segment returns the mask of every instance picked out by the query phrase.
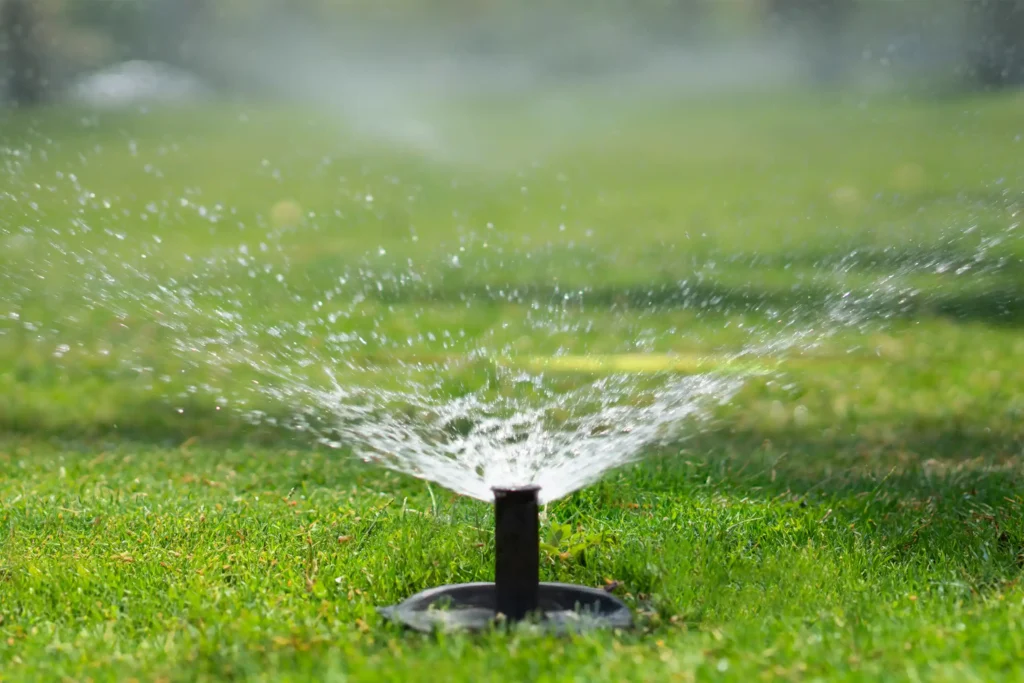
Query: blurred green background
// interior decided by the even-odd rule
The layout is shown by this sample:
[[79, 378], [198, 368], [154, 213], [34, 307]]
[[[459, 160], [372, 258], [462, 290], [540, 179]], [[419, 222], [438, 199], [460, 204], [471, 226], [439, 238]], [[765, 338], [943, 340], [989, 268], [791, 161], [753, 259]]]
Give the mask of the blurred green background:
[[[185, 66], [222, 85], [240, 86], [238, 69], [227, 66], [226, 53], [236, 61], [278, 47], [286, 51], [312, 37], [337, 49], [396, 55], [433, 47], [472, 60], [513, 53], [529, 56], [553, 77], [575, 77], [589, 72], [620, 69], [654, 51], [675, 48], [753, 49], [771, 46], [796, 60], [801, 77], [817, 84], [857, 83], [903, 89], [924, 82], [930, 87], [986, 87], [1019, 84], [1024, 76], [1024, 58], [1019, 47], [1024, 30], [1020, 0], [933, 0], [929, 2], [892, 2], [881, 0], [681, 0], [523, 2], [436, 0], [428, 3], [313, 0], [278, 1], [198, 0], [5, 0], [1, 64], [14, 77], [8, 97], [30, 100], [52, 95], [76, 75], [125, 59], [153, 59]], [[257, 79], [249, 87], [266, 86]]]

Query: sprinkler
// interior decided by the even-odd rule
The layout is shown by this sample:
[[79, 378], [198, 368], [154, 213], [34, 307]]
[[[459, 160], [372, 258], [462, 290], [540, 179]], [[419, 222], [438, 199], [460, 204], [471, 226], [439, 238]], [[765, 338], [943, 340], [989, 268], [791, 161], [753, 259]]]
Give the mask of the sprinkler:
[[632, 624], [632, 615], [624, 603], [604, 590], [567, 584], [539, 582], [540, 556], [538, 486], [494, 488], [495, 512], [495, 582], [446, 585], [426, 590], [397, 605], [378, 609], [385, 618], [419, 631], [448, 630], [480, 630], [499, 624], [533, 623], [558, 631], [592, 628], [629, 628]]
[[511, 621], [518, 621], [537, 611], [539, 596], [539, 564], [540, 558], [539, 537], [538, 502], [539, 486], [518, 488], [495, 488], [495, 591], [496, 611]]

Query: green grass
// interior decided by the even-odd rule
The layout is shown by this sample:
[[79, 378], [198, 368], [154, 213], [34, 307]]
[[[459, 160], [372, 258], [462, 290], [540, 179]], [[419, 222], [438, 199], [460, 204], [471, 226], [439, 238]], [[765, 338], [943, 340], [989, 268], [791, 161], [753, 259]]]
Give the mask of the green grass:
[[[361, 132], [330, 114], [227, 106], [137, 114], [46, 111], [0, 118], [0, 680], [252, 679], [543, 680], [1018, 680], [1024, 667], [1024, 503], [1019, 484], [1024, 473], [1024, 256], [1021, 98], [1012, 96], [938, 102], [744, 99], [614, 102], [585, 93], [546, 101], [451, 104], [435, 113], [446, 141], [430, 153]], [[402, 382], [408, 375], [437, 380], [443, 396], [501, 383], [493, 362], [529, 369], [551, 355], [653, 353], [708, 360], [796, 335], [804, 341], [758, 361], [779, 370], [755, 379], [680, 440], [548, 507], [543, 532], [563, 524], [604, 538], [583, 555], [545, 554], [542, 578], [598, 586], [613, 580], [638, 617], [635, 631], [554, 638], [529, 633], [415, 636], [386, 625], [373, 610], [431, 586], [492, 578], [493, 524], [488, 506], [368, 464], [268, 422], [252, 425], [239, 406], [285, 422], [297, 409], [252, 387], [273, 378], [237, 359], [210, 364], [208, 354], [228, 350], [281, 367], [332, 365], [342, 382]], [[302, 220], [282, 221], [285, 200], [301, 204]], [[561, 372], [550, 381], [570, 386], [589, 377]]]

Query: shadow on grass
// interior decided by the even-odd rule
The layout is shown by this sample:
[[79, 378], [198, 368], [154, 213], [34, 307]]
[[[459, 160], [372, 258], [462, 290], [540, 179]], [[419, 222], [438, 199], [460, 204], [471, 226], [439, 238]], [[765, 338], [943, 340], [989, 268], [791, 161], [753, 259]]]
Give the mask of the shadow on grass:
[[[833, 286], [811, 282], [799, 282], [782, 287], [766, 287], [761, 284], [730, 284], [712, 281], [689, 280], [648, 286], [587, 286], [572, 296], [592, 307], [654, 310], [663, 309], [690, 309], [714, 314], [784, 312], [791, 316], [811, 318], [843, 307], [858, 316], [894, 319], [910, 319], [922, 317], [944, 317], [959, 321], [1014, 327], [1024, 325], [1024, 285], [1006, 280], [983, 291], [928, 291], [910, 290], [894, 293], [853, 291], [848, 300]], [[525, 303], [536, 301], [560, 304], [566, 301], [566, 288], [553, 285], [527, 284], [482, 285], [463, 282], [453, 282], [419, 288], [387, 289], [374, 295], [391, 304], [485, 301], [495, 303]]]
[[[716, 313], [783, 311], [788, 315], [818, 316], [841, 305], [857, 315], [902, 318], [937, 316], [1007, 325], [1024, 324], [1024, 259], [1015, 251], [994, 256], [964, 245], [900, 245], [885, 247], [850, 240], [840, 246], [829, 242], [824, 247], [792, 245], [772, 253], [719, 252], [698, 248], [679, 254], [664, 246], [652, 245], [652, 252], [617, 258], [593, 249], [550, 246], [537, 252], [508, 254], [500, 267], [491, 260], [465, 257], [459, 267], [428, 257], [421, 265], [423, 278], [394, 278], [408, 268], [400, 262], [380, 271], [391, 276], [351, 280], [352, 292], [391, 304], [420, 303], [550, 303], [556, 305], [579, 303], [595, 308], [686, 309]], [[323, 291], [336, 287], [341, 262], [334, 256], [312, 258], [302, 264], [310, 288]]]
[[45, 411], [0, 406], [0, 434], [45, 440], [102, 443], [114, 441], [142, 444], [152, 447], [176, 447], [190, 440], [200, 440], [205, 444], [218, 444], [226, 447], [235, 446], [292, 448], [309, 447], [312, 441], [309, 434], [285, 428], [294, 418], [293, 411], [282, 410], [277, 414], [265, 414], [259, 423], [247, 421], [237, 414], [216, 410], [214, 406], [202, 401], [177, 401], [173, 407], [166, 399], [126, 395], [113, 411], [105, 416], [95, 415], [87, 407], [71, 406], [64, 412], [57, 406]]
[[670, 496], [682, 491], [716, 493], [748, 501], [772, 501], [804, 507], [822, 501], [864, 501], [878, 509], [931, 507], [936, 514], [960, 515], [966, 509], [1016, 516], [1024, 511], [1021, 483], [1024, 472], [1024, 433], [999, 433], [987, 428], [967, 430], [941, 422], [919, 423], [880, 439], [845, 433], [832, 436], [791, 428], [770, 431], [721, 429], [654, 452], [636, 464], [624, 468], [594, 487], [610, 486], [618, 490], [616, 498], [636, 496]]
[[699, 470], [704, 477], [753, 496], [807, 498], [813, 495], [858, 495], [879, 490], [880, 485], [916, 497], [940, 496], [948, 499], [967, 492], [976, 500], [996, 505], [1020, 491], [1014, 477], [1024, 472], [1024, 431], [999, 431], [990, 427], [958, 425], [949, 421], [917, 418], [878, 435], [861, 435], [850, 429], [832, 432], [787, 427], [776, 429], [737, 429], [724, 427], [695, 436], [670, 451], [657, 451], [637, 466], [635, 474], [648, 490], [670, 489]]

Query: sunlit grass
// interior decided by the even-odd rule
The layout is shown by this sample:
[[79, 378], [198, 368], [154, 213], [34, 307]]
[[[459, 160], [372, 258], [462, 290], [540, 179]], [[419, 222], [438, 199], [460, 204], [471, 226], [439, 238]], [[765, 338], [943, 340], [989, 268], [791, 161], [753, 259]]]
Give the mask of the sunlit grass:
[[[917, 677], [949, 681], [1019, 679], [1022, 630], [1024, 383], [1021, 145], [1019, 98], [935, 102], [755, 100], [618, 103], [590, 97], [547, 102], [454, 104], [433, 114], [440, 143], [431, 149], [356, 129], [342, 115], [234, 107], [140, 113], [1, 115], [0, 177], [0, 679], [261, 678], [624, 680]], [[310, 378], [386, 386], [420, 376], [453, 393], [479, 387], [501, 369], [556, 370], [566, 388], [604, 372], [642, 371], [641, 385], [663, 372], [691, 372], [754, 349], [736, 361], [774, 372], [754, 379], [688, 437], [549, 507], [546, 521], [606, 535], [584, 558], [545, 555], [541, 577], [597, 586], [615, 580], [639, 619], [636, 632], [553, 639], [523, 634], [433, 638], [397, 633], [372, 609], [442, 583], [491, 579], [490, 509], [312, 443], [308, 435], [242, 419], [251, 410], [285, 423], [297, 409], [252, 388], [275, 379], [245, 361], [273, 362]]]

